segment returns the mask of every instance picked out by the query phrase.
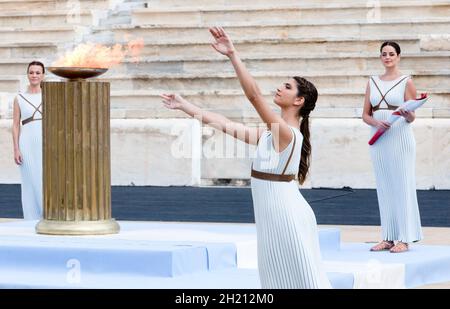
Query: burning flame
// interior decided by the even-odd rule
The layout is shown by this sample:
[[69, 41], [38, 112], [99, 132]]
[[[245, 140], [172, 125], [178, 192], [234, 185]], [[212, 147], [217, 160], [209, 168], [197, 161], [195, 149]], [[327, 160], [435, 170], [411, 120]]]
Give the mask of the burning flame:
[[143, 39], [135, 39], [129, 41], [126, 45], [116, 44], [114, 46], [110, 47], [99, 44], [89, 43], [79, 45], [72, 51], [66, 53], [64, 57], [62, 57], [53, 63], [53, 66], [58, 67], [73, 67], [96, 68], [110, 68], [121, 63], [126, 56], [130, 56], [133, 62], [138, 62], [140, 54], [144, 46], [144, 42]]

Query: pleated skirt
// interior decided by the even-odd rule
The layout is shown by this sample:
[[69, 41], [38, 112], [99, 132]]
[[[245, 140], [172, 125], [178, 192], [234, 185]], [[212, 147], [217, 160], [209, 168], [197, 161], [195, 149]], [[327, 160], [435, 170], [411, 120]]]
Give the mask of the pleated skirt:
[[[415, 168], [416, 154], [416, 145], [411, 125], [402, 117], [393, 124], [389, 130], [384, 133], [374, 145], [370, 146], [370, 151], [376, 180], [378, 201], [380, 213], [382, 236], [384, 240], [399, 241], [409, 243], [421, 240], [423, 237], [416, 190]], [[374, 113], [374, 118], [378, 120], [387, 120], [393, 111], [379, 110]], [[372, 136], [377, 129], [372, 128]]]
[[33, 121], [21, 127], [21, 132], [19, 142], [20, 150], [22, 154], [23, 162], [20, 166], [21, 178], [21, 191], [23, 214], [25, 220], [38, 220], [42, 218], [43, 191], [42, 190], [42, 121]]
[[332, 288], [322, 265], [320, 251], [317, 225], [314, 213], [299, 191], [296, 182], [273, 182], [252, 178], [251, 183], [257, 234], [258, 268], [262, 289], [297, 289]]

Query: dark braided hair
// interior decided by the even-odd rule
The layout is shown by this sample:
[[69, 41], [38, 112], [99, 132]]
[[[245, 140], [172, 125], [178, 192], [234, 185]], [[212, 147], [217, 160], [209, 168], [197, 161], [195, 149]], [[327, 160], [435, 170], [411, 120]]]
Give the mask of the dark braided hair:
[[301, 152], [301, 158], [299, 167], [298, 178], [300, 184], [304, 183], [309, 170], [311, 154], [310, 132], [309, 119], [310, 112], [314, 110], [318, 96], [317, 88], [310, 82], [304, 78], [297, 76], [292, 77], [297, 83], [297, 87], [298, 91], [297, 96], [304, 98], [304, 103], [298, 112], [298, 116], [301, 117], [300, 130], [303, 136], [303, 140]]

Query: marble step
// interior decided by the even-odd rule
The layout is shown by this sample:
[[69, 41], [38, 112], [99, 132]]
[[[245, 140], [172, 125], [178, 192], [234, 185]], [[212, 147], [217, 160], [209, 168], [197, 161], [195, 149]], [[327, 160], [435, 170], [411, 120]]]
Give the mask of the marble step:
[[429, 18], [444, 18], [450, 16], [450, 1], [430, 1], [419, 3], [415, 1], [398, 3], [380, 6], [372, 6], [364, 2], [358, 4], [352, 3], [339, 3], [326, 5], [320, 4], [306, 4], [299, 2], [288, 5], [279, 4], [275, 2], [264, 6], [252, 4], [245, 6], [234, 6], [198, 7], [190, 5], [183, 7], [156, 7], [132, 10], [132, 21], [134, 25], [156, 25], [161, 24], [165, 25], [182, 23], [186, 25], [209, 25], [214, 24], [229, 25], [257, 20], [263, 20], [268, 24], [276, 21], [295, 22], [300, 20], [304, 22], [314, 22], [319, 19], [323, 20], [344, 21], [350, 20], [371, 23], [385, 22], [394, 19], [404, 18], [406, 20], [414, 22]]
[[[293, 68], [298, 68], [299, 72], [306, 73], [329, 70], [332, 71], [344, 71], [350, 68], [356, 68], [362, 71], [377, 71], [381, 65], [378, 53], [364, 54], [346, 53], [342, 53], [335, 57], [328, 55], [310, 55], [301, 57], [297, 56], [269, 55], [262, 57], [240, 57], [251, 72], [260, 72], [287, 71]], [[110, 74], [141, 74], [146, 72], [181, 74], [187, 73], [200, 75], [217, 72], [226, 72], [233, 73], [234, 70], [229, 60], [224, 57], [216, 57], [212, 52], [213, 57], [204, 56], [198, 59], [185, 59], [181, 56], [173, 59], [154, 56], [142, 57], [138, 63], [132, 62], [132, 59], [127, 59], [121, 64], [110, 69]], [[428, 53], [410, 54], [402, 55], [401, 66], [413, 70], [419, 70], [423, 68], [439, 71], [443, 66], [441, 65], [450, 59], [450, 52], [426, 52]], [[15, 58], [0, 60], [0, 68], [3, 73], [8, 75], [21, 74], [24, 67], [33, 59]]]
[[[275, 5], [273, 4], [284, 5], [300, 4], [312, 6], [313, 5], [325, 7], [340, 5], [353, 5], [357, 6], [362, 4], [370, 6], [376, 6], [378, 5], [383, 6], [401, 4], [405, 3], [421, 4], [424, 2], [420, 0], [378, 0], [380, 1], [366, 3], [359, 0], [332, 1], [326, 0], [304, 0], [300, 1], [292, 0], [259, 0], [256, 2], [251, 2], [244, 0], [218, 0], [214, 1], [206, 0], [188, 0], [191, 7], [200, 7], [204, 8], [222, 6], [238, 6], [247, 7], [252, 5], [256, 6], [267, 5]], [[177, 7], [186, 7], [186, 0], [147, 0], [147, 6], [157, 8], [166, 7], [170, 8]], [[440, 1], [438, 2], [448, 3], [448, 0], [446, 1]]]
[[[342, 53], [352, 53], [359, 54], [366, 53], [371, 54], [378, 53], [381, 43], [385, 40], [391, 40], [399, 43], [403, 53], [418, 53], [424, 50], [428, 46], [424, 44], [425, 40], [413, 35], [400, 37], [396, 36], [387, 37], [387, 36], [357, 39], [349, 37], [347, 38], [330, 38], [326, 39], [318, 37], [316, 38], [294, 38], [290, 39], [264, 38], [256, 38], [245, 40], [234, 40], [233, 42], [242, 57], [263, 57], [269, 54], [274, 54], [288, 56], [296, 56], [301, 57], [314, 55], [318, 56], [322, 55], [326, 55], [338, 57]], [[214, 59], [219, 59], [223, 57], [218, 56], [212, 48], [210, 41], [196, 40], [172, 43], [170, 38], [165, 40], [144, 42], [144, 47], [141, 53], [142, 57], [157, 57], [161, 59], [174, 59], [178, 58], [191, 59], [197, 59], [206, 57]], [[445, 39], [436, 37], [433, 42]]]
[[33, 9], [48, 10], [71, 10], [80, 8], [83, 9], [107, 9], [110, 5], [111, 0], [79, 0], [75, 1], [71, 0], [0, 0], [0, 11], [6, 10], [12, 10], [19, 11], [28, 12]]
[[46, 11], [40, 9], [33, 11], [2, 11], [0, 14], [0, 27], [8, 27], [12, 26], [16, 28], [23, 27], [57, 27], [63, 25], [95, 25], [95, 19], [90, 10], [73, 11], [73, 12], [65, 10]]
[[[159, 90], [149, 91], [144, 90], [142, 91], [113, 91], [111, 95], [111, 117], [116, 118], [182, 118], [187, 116], [183, 113], [178, 111], [169, 110], [163, 107], [159, 95], [165, 91]], [[193, 103], [207, 110], [221, 113], [232, 119], [258, 118], [257, 113], [242, 93], [242, 91], [224, 90], [226, 91], [207, 91], [203, 92], [187, 91], [182, 92], [181, 95]], [[319, 89], [320, 94], [314, 111], [310, 117], [315, 118], [357, 118], [361, 117], [364, 98], [364, 89], [359, 90], [347, 89]], [[428, 104], [416, 112], [417, 117], [422, 118], [431, 118], [439, 115], [444, 110], [450, 110], [450, 94], [447, 89], [435, 89], [428, 91], [431, 99], [426, 103]], [[273, 93], [264, 91], [266, 102], [270, 103], [275, 110], [279, 110], [273, 102]]]
[[[179, 92], [186, 90], [195, 90], [200, 92], [209, 89], [217, 90], [228, 89], [240, 90], [240, 86], [235, 73], [217, 73], [190, 74], [153, 73], [141, 74], [106, 74], [102, 76], [102, 80], [111, 81], [113, 89], [136, 90], [166, 90]], [[370, 75], [382, 74], [381, 67], [377, 70], [373, 71], [356, 71], [352, 70], [342, 71], [317, 71], [313, 72], [291, 71], [255, 72], [252, 74], [262, 89], [275, 89], [291, 76], [298, 75], [303, 76], [313, 82], [318, 89], [329, 88], [365, 89]], [[441, 88], [441, 86], [450, 82], [450, 71], [443, 69], [438, 71], [418, 70], [413, 71], [405, 69], [401, 73], [413, 75], [414, 80], [417, 88], [421, 90]]]
[[52, 27], [25, 27], [21, 28], [11, 27], [0, 27], [0, 37], [2, 38], [2, 42], [21, 43], [46, 42], [50, 41], [56, 43], [67, 42], [71, 42], [78, 37], [82, 36], [88, 30], [83, 27], [67, 26], [56, 26]]
[[58, 50], [57, 44], [49, 42], [41, 42], [19, 43], [7, 43], [5, 42], [0, 44], [0, 58], [4, 59], [15, 58], [29, 58], [42, 57], [48, 55], [56, 54]]
[[[238, 23], [225, 27], [232, 39], [247, 40], [257, 38], [262, 39], [266, 38], [283, 40], [299, 38], [308, 39], [320, 37], [325, 39], [329, 37], [338, 38], [345, 38], [352, 37], [358, 39], [376, 36], [380, 37], [387, 33], [405, 33], [429, 36], [433, 34], [450, 33], [449, 17], [424, 20], [417, 22], [409, 20], [393, 20], [374, 24], [364, 23], [349, 20], [345, 21], [323, 20], [312, 22], [281, 22], [269, 24], [263, 20], [259, 20], [250, 22]], [[125, 37], [129, 36], [142, 38], [148, 42], [166, 40], [170, 37], [172, 43], [186, 42], [186, 38], [194, 41], [201, 40], [210, 43], [211, 37], [207, 25], [197, 26], [179, 24], [177, 25], [144, 25], [140, 26], [130, 25], [119, 25], [108, 27], [94, 27], [92, 35], [93, 39], [97, 36], [119, 41], [123, 41]]]
[[[240, 57], [251, 72], [263, 72], [286, 71], [296, 67], [301, 72], [309, 72], [329, 70], [334, 71], [344, 71], [350, 68], [356, 68], [360, 70], [376, 71], [382, 66], [380, 60], [378, 52], [367, 54], [341, 53], [338, 55], [311, 55], [299, 56], [295, 55], [289, 56], [269, 53], [263, 56]], [[163, 73], [169, 72], [178, 74], [183, 73], [195, 73], [200, 75], [205, 73], [222, 72], [234, 72], [233, 67], [228, 59], [211, 51], [210, 53], [204, 56], [197, 56], [196, 59], [189, 59], [189, 55], [185, 58], [181, 55], [176, 58], [172, 59], [168, 57], [164, 58], [148, 56], [141, 58], [138, 64], [130, 60], [126, 60], [120, 65], [111, 69], [112, 72], [122, 74], [137, 74], [146, 72]], [[406, 54], [402, 55], [401, 66], [412, 70], [418, 70], [425, 68], [438, 71], [443, 68], [443, 63], [449, 62], [450, 56], [450, 51], [448, 52], [433, 52], [413, 54]], [[15, 74], [9, 72], [5, 74]]]

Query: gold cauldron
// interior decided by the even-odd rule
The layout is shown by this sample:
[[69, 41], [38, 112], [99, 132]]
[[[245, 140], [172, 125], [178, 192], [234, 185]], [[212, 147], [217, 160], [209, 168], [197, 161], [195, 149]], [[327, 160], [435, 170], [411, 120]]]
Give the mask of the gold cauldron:
[[43, 116], [43, 207], [44, 218], [36, 225], [36, 231], [41, 234], [72, 235], [107, 234], [118, 233], [120, 228], [111, 215], [110, 126], [110, 83], [98, 81], [88, 81], [87, 78], [95, 77], [107, 72], [106, 68], [60, 67], [50, 67], [49, 72], [69, 80], [42, 82]]
[[71, 80], [77, 80], [86, 79], [99, 76], [100, 75], [104, 73], [109, 69], [105, 68], [93, 68], [73, 67], [48, 67], [48, 70], [54, 74], [60, 77], [62, 77]]

